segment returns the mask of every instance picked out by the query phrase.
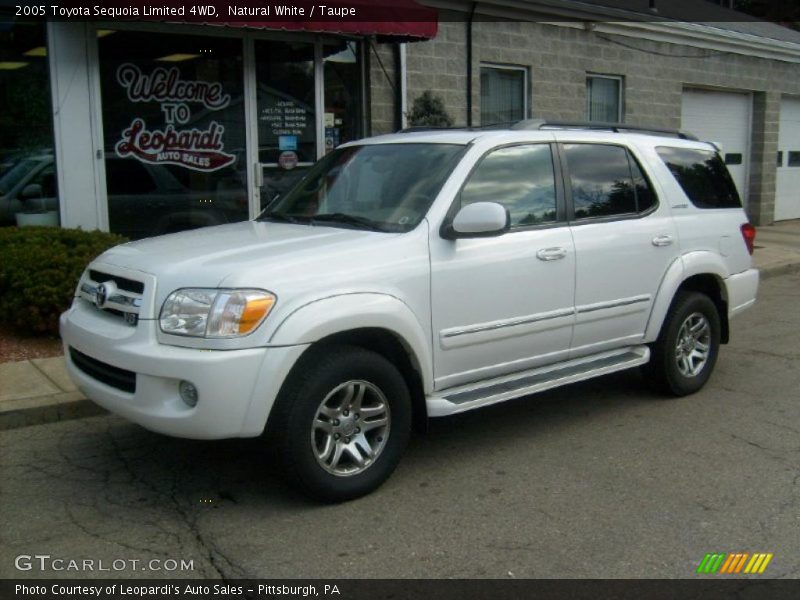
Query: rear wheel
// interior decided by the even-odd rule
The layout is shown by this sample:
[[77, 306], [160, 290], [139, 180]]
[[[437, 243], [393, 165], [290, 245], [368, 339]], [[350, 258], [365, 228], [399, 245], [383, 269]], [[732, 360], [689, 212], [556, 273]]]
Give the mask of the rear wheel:
[[303, 358], [290, 377], [276, 404], [270, 424], [270, 434], [277, 446], [288, 481], [305, 493], [321, 500], [334, 502], [352, 499], [373, 491], [389, 477], [398, 463], [410, 436], [411, 404], [407, 385], [398, 370], [381, 355], [361, 348], [349, 346], [333, 346], [315, 351]]
[[720, 340], [720, 318], [715, 304], [706, 295], [696, 292], [680, 291], [676, 296], [658, 339], [651, 348], [652, 353], [650, 362], [644, 367], [643, 371], [650, 382], [657, 390], [677, 396], [684, 396], [700, 390], [708, 380], [714, 368], [718, 355]]

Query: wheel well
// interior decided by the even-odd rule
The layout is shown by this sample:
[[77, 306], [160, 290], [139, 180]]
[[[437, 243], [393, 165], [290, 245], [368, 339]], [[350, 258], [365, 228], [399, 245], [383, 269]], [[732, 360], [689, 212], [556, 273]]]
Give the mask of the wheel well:
[[414, 428], [419, 431], [424, 431], [427, 426], [427, 411], [421, 373], [421, 367], [415, 355], [402, 338], [393, 332], [385, 329], [377, 328], [360, 328], [336, 333], [315, 342], [309, 349], [319, 350], [328, 345], [348, 345], [357, 346], [380, 354], [397, 368], [407, 383], [412, 402]]
[[679, 290], [684, 290], [698, 292], [707, 296], [715, 303], [720, 319], [721, 328], [720, 337], [721, 343], [728, 343], [729, 339], [729, 329], [727, 300], [725, 297], [723, 284], [719, 278], [711, 274], [699, 274], [688, 278], [680, 285]]

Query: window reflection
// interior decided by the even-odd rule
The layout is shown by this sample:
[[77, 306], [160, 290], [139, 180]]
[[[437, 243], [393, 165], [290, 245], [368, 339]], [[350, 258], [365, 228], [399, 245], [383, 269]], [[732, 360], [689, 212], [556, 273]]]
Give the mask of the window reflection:
[[551, 222], [556, 220], [556, 193], [552, 153], [549, 144], [513, 146], [496, 150], [484, 157], [464, 186], [461, 193], [461, 206], [477, 202], [497, 202], [509, 209], [512, 227]]

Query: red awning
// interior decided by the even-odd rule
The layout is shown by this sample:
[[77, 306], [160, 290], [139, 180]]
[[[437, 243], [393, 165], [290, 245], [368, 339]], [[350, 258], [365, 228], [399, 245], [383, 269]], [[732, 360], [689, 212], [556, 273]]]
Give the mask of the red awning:
[[[286, 4], [304, 10], [303, 14], [275, 14], [276, 4], [261, 2], [250, 2], [241, 7], [242, 13], [236, 15], [220, 14], [218, 21], [205, 22], [234, 27], [334, 33], [384, 36], [412, 41], [434, 38], [437, 32], [438, 15], [435, 9], [423, 6], [412, 0], [296, 0]], [[269, 16], [258, 13], [265, 8], [269, 11]]]

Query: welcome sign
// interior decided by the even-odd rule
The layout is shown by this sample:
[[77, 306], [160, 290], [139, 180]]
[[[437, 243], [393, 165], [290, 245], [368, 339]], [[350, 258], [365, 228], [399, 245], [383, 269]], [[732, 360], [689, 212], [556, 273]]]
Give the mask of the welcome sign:
[[128, 100], [133, 103], [154, 102], [159, 103], [166, 125], [162, 128], [149, 128], [143, 117], [135, 116], [128, 127], [122, 131], [121, 138], [115, 145], [115, 153], [122, 158], [130, 156], [148, 164], [170, 164], [198, 171], [212, 172], [230, 165], [237, 159], [234, 155], [226, 153], [223, 139], [225, 128], [214, 119], [203, 129], [190, 126], [192, 118], [192, 104], [199, 104], [207, 111], [216, 111], [226, 108], [230, 103], [230, 95], [226, 93], [220, 83], [200, 80], [184, 80], [178, 67], [165, 68], [159, 67], [149, 73], [143, 73], [139, 67], [128, 62], [119, 66], [116, 73], [117, 82], [125, 89]]

